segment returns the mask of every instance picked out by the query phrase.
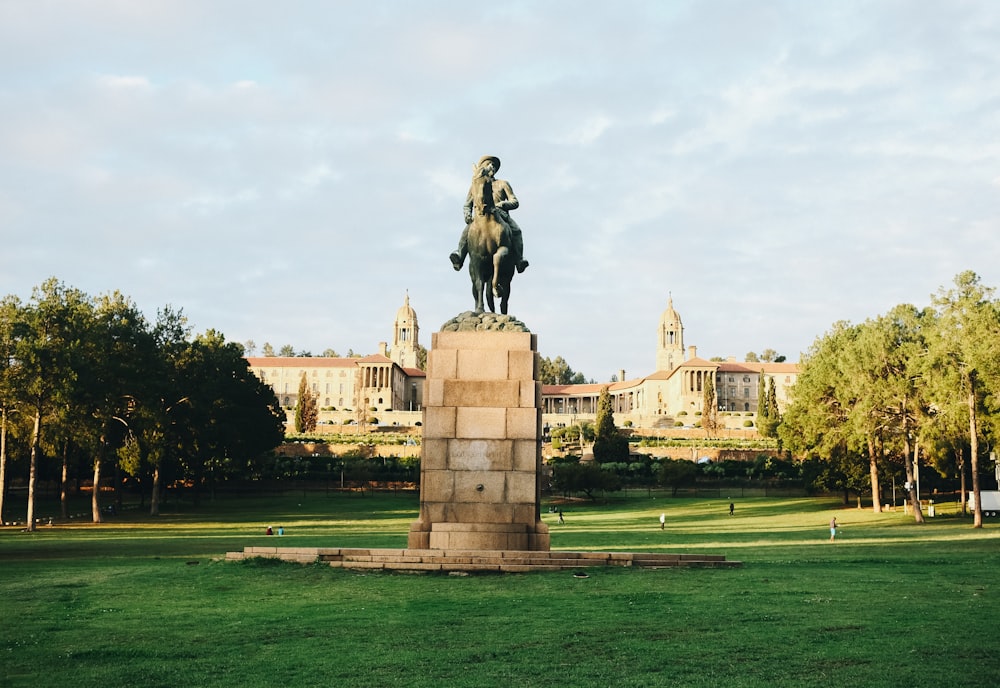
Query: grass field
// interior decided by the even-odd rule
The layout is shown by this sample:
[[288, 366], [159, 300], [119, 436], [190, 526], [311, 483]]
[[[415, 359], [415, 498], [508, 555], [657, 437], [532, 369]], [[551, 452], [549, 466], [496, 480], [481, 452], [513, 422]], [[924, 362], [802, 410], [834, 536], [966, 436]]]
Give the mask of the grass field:
[[[563, 573], [457, 576], [363, 573], [269, 561], [223, 562], [223, 553], [249, 545], [403, 547], [418, 505], [415, 495], [322, 494], [207, 502], [199, 508], [174, 504], [155, 521], [132, 509], [97, 527], [84, 523], [43, 527], [32, 535], [11, 527], [0, 530], [0, 686], [614, 686], [1000, 686], [1000, 651], [996, 637], [1000, 600], [995, 579], [1000, 563], [1000, 528], [990, 521], [981, 531], [948, 510], [919, 527], [900, 511], [877, 515], [820, 499], [742, 499], [730, 518], [727, 500], [676, 499], [642, 492], [596, 504], [564, 503], [565, 525], [548, 513], [553, 549], [642, 550], [719, 553], [745, 564], [739, 569], [590, 570], [585, 580]], [[827, 523], [835, 514], [844, 529], [831, 544]], [[284, 538], [264, 536], [266, 525], [285, 526]], [[666, 513], [666, 529], [659, 530], [659, 513]]]

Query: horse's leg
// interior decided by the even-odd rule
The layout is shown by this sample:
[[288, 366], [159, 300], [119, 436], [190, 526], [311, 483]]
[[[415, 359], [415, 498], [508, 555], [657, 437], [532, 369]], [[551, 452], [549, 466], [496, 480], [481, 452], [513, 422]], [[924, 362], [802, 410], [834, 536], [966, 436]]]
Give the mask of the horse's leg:
[[469, 270], [472, 283], [472, 294], [474, 298], [476, 313], [484, 313], [484, 308], [483, 299], [484, 283], [474, 266], [476, 261], [470, 260]]
[[503, 291], [504, 292], [501, 298], [500, 306], [501, 308], [501, 313], [505, 315], [508, 313], [508, 302], [510, 291], [510, 284], [511, 283], [507, 282]]
[[[483, 290], [485, 293], [485, 297], [491, 313], [496, 313], [496, 310], [493, 290], [491, 286], [487, 284], [487, 280], [485, 278], [483, 281]], [[493, 282], [493, 277], [491, 277], [490, 281]]]
[[491, 283], [493, 296], [503, 296], [498, 286], [498, 281], [501, 270], [501, 264], [504, 258], [508, 255], [509, 251], [506, 246], [501, 246], [493, 253], [493, 273]]

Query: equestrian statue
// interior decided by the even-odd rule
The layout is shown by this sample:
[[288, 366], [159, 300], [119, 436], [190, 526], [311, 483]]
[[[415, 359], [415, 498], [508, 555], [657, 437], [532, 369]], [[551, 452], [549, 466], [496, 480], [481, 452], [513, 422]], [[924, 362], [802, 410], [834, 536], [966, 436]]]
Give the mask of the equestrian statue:
[[474, 166], [472, 182], [464, 207], [465, 228], [462, 233], [457, 250], [449, 255], [455, 271], [460, 270], [466, 257], [469, 256], [469, 271], [477, 314], [484, 312], [486, 304], [495, 313], [495, 299], [500, 298], [500, 313], [507, 314], [511, 283], [515, 271], [521, 273], [529, 266], [523, 255], [523, 240], [520, 228], [508, 213], [520, 205], [509, 183], [495, 177], [501, 161], [495, 156], [485, 156]]

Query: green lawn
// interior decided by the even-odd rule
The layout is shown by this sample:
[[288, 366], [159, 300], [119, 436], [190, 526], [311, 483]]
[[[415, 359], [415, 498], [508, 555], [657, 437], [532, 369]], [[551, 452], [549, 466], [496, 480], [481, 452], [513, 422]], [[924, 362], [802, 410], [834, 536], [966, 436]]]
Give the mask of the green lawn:
[[[0, 530], [0, 686], [561, 686], [1000, 686], [1000, 654], [995, 636], [1000, 602], [994, 580], [1000, 561], [1000, 527], [991, 521], [980, 531], [950, 512], [917, 527], [902, 511], [878, 515], [818, 499], [738, 499], [734, 518], [728, 515], [728, 500], [677, 499], [637, 492], [605, 504], [563, 503], [566, 524], [546, 512], [554, 549], [643, 550], [720, 553], [745, 563], [741, 569], [590, 570], [584, 580], [567, 573], [465, 576], [362, 573], [269, 561], [225, 562], [218, 558], [245, 545], [403, 547], [417, 508], [416, 496], [330, 494], [207, 502], [199, 508], [179, 504], [154, 521], [132, 509], [102, 525], [55, 525], [29, 535], [11, 527]], [[829, 542], [828, 521], [835, 514], [843, 528], [836, 542]], [[264, 536], [266, 525], [286, 527], [284, 538]], [[666, 530], [659, 530], [659, 513], [666, 512]]]

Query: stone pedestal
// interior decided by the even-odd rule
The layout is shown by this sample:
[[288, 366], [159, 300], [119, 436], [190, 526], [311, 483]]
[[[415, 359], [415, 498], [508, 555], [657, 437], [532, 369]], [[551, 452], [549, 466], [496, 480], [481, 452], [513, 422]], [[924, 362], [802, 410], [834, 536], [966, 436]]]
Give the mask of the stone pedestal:
[[550, 547], [548, 528], [540, 519], [541, 405], [536, 336], [528, 332], [459, 332], [437, 332], [432, 336], [424, 398], [420, 518], [411, 525], [408, 542], [410, 549], [521, 550], [548, 551]]

